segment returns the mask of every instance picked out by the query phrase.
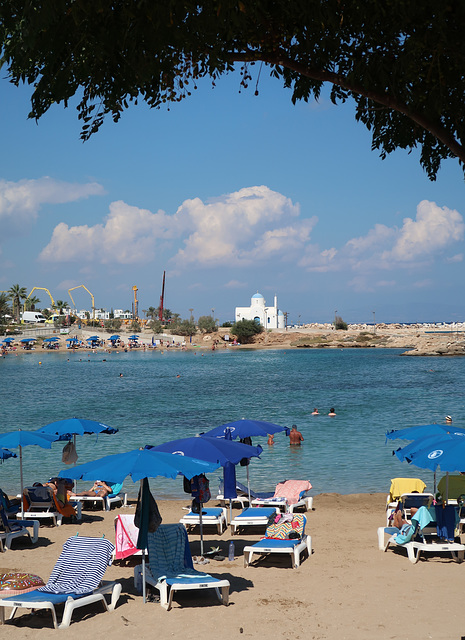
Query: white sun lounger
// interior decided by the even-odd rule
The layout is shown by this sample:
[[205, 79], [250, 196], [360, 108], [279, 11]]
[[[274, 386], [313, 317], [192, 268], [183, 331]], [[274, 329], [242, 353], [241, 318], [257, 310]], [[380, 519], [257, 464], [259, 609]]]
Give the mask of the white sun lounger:
[[[160, 604], [167, 610], [171, 609], [174, 594], [179, 591], [213, 589], [219, 600], [223, 605], [228, 605], [230, 582], [225, 579], [219, 579], [194, 569], [186, 531], [182, 524], [160, 525], [156, 532], [148, 534], [149, 567], [146, 568], [146, 583], [157, 589], [160, 594]], [[138, 565], [135, 572], [135, 580], [136, 584], [141, 578], [142, 567]]]
[[399, 502], [402, 504], [402, 508], [403, 516], [406, 520], [410, 520], [411, 512], [411, 508], [419, 508], [422, 506], [430, 506], [434, 499], [433, 494], [429, 493], [405, 493], [400, 496], [398, 502], [394, 503], [393, 506], [388, 506], [386, 510], [386, 526], [390, 526], [390, 518], [392, 514], [396, 509]]
[[244, 527], [253, 527], [262, 526], [266, 528], [268, 524], [269, 517], [273, 514], [279, 513], [279, 509], [274, 507], [262, 507], [256, 508], [250, 507], [245, 509], [231, 521], [231, 531], [232, 535], [235, 535], [237, 529]]
[[252, 502], [252, 506], [275, 506], [284, 511], [292, 513], [297, 509], [302, 507], [307, 511], [313, 509], [313, 497], [308, 495], [311, 488], [311, 482], [291, 479], [278, 483], [273, 496], [269, 497], [257, 496]]
[[[58, 510], [53, 498], [52, 490], [48, 487], [41, 486], [39, 487], [28, 487], [24, 489], [24, 493], [29, 503], [29, 508], [22, 513], [18, 512], [15, 517], [16, 519], [31, 520], [37, 520], [41, 521], [45, 519], [52, 519], [54, 526], [62, 526], [63, 516]], [[81, 520], [81, 505], [73, 501], [69, 503], [75, 508], [77, 520]]]
[[[38, 539], [39, 528], [40, 524], [38, 520], [19, 521], [7, 518], [3, 505], [0, 502], [0, 552], [11, 548], [11, 541], [23, 536], [28, 536], [32, 544], [36, 543]], [[30, 529], [32, 529], [32, 535], [30, 530]]]
[[122, 483], [114, 484], [108, 483], [113, 490], [113, 492], [104, 498], [99, 496], [72, 496], [72, 501], [76, 501], [79, 503], [93, 503], [97, 505], [101, 505], [102, 510], [110, 511], [112, 505], [118, 505], [126, 507], [127, 505], [127, 494], [121, 491], [122, 487]]
[[[0, 623], [5, 624], [5, 610], [10, 607], [11, 613], [8, 619], [12, 619], [18, 608], [36, 609], [50, 609], [55, 629], [69, 627], [74, 610], [80, 607], [100, 601], [108, 612], [115, 608], [121, 592], [121, 584], [112, 582], [102, 583], [101, 579], [111, 559], [112, 552], [114, 548], [110, 542], [104, 538], [94, 538], [75, 536], [66, 541], [48, 582], [45, 586], [27, 593], [0, 599]], [[64, 604], [62, 623], [58, 625], [55, 607], [58, 604]], [[104, 594], [111, 594], [111, 604], [107, 604]]]
[[[422, 554], [430, 553], [435, 554], [443, 552], [451, 553], [453, 560], [457, 562], [462, 562], [464, 558], [465, 546], [455, 542], [437, 541], [429, 541], [426, 536], [430, 533], [432, 534], [436, 532], [436, 528], [431, 526], [433, 521], [432, 517], [427, 518], [425, 514], [429, 513], [426, 507], [421, 507], [412, 518], [412, 527], [407, 535], [402, 535], [401, 531], [395, 527], [379, 527], [377, 532], [379, 549], [386, 552], [390, 545], [406, 549], [408, 558], [413, 564], [417, 563]], [[416, 540], [416, 536], [421, 536], [421, 540]], [[423, 524], [422, 528], [420, 525], [420, 520]], [[428, 524], [424, 523], [429, 520]], [[386, 535], [388, 538], [386, 542]]]
[[[218, 532], [220, 536], [227, 527], [227, 508], [217, 507], [215, 508], [202, 508], [202, 525], [205, 526], [216, 525]], [[179, 522], [188, 528], [200, 525], [200, 518], [199, 514], [190, 511], [181, 518]]]
[[[305, 534], [306, 519], [303, 514], [293, 514], [293, 520], [267, 526], [266, 537], [252, 545], [244, 547], [244, 566], [248, 567], [253, 558], [254, 554], [265, 556], [276, 554], [281, 554], [290, 555], [293, 569], [300, 566], [300, 557], [306, 550], [310, 558], [312, 552], [311, 537]], [[290, 531], [295, 531], [299, 534], [299, 538], [293, 539], [288, 538]], [[292, 523], [297, 523], [298, 527], [294, 528]]]

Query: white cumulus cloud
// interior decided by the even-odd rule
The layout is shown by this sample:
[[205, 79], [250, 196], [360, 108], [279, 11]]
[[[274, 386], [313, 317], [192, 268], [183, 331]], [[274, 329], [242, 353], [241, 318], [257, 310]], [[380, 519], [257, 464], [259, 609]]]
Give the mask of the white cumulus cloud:
[[17, 182], [0, 180], [0, 222], [2, 226], [2, 236], [9, 233], [23, 231], [32, 223], [36, 221], [40, 208], [45, 204], [61, 204], [74, 201], [91, 196], [104, 194], [104, 190], [102, 186], [94, 182], [84, 184], [70, 183], [55, 180], [49, 177], [28, 180], [24, 179]]
[[204, 203], [200, 198], [185, 200], [172, 216], [162, 211], [155, 213], [129, 205], [121, 201], [111, 203], [109, 213], [103, 222], [93, 225], [70, 226], [62, 222], [55, 227], [50, 241], [40, 254], [41, 260], [50, 262], [91, 261], [102, 263], [142, 263], [151, 260], [157, 251], [164, 247], [178, 243], [172, 251], [172, 264], [179, 270], [190, 266], [203, 267], [246, 265], [271, 259], [289, 260], [302, 250], [309, 240], [311, 231], [316, 223], [316, 218], [301, 220], [299, 206], [284, 196], [264, 186], [248, 187]]
[[439, 252], [447, 247], [452, 243], [463, 240], [465, 228], [462, 216], [455, 210], [444, 207], [440, 207], [434, 202], [423, 200], [418, 204], [416, 219], [405, 218], [401, 229], [391, 250], [383, 257], [397, 261], [410, 261]]

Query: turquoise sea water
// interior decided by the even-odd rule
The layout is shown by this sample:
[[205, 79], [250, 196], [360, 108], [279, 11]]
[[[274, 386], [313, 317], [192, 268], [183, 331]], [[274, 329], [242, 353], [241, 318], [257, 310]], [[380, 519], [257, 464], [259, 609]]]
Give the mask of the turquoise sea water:
[[[251, 486], [258, 490], [272, 490], [278, 481], [291, 477], [311, 480], [315, 493], [328, 492], [350, 493], [388, 491], [391, 477], [404, 476], [422, 477], [431, 489], [432, 473], [400, 463], [391, 451], [403, 442], [385, 443], [385, 430], [443, 421], [446, 414], [454, 416], [454, 425], [465, 427], [464, 358], [400, 358], [400, 350], [377, 349], [260, 351], [225, 349], [213, 352], [187, 352], [151, 350], [146, 352], [57, 354], [40, 352], [8, 356], [0, 359], [1, 433], [19, 428], [34, 430], [54, 420], [75, 416], [98, 420], [120, 429], [116, 436], [79, 436], [77, 445], [80, 463], [143, 446], [194, 435], [229, 421], [245, 417], [269, 421], [288, 426], [295, 423], [305, 438], [304, 446], [290, 448], [285, 434], [276, 434], [274, 447], [268, 447], [264, 439], [256, 438], [253, 444], [262, 444], [264, 451], [260, 460], [251, 461]], [[65, 466], [61, 461], [62, 443], [55, 443], [50, 450], [30, 446], [23, 449], [25, 484], [46, 480]], [[0, 487], [14, 494], [19, 488], [19, 459], [9, 459], [0, 466]], [[181, 481], [158, 478], [150, 483], [157, 497], [183, 497]], [[132, 496], [137, 494], [137, 486], [127, 479], [124, 487]], [[212, 494], [216, 491], [219, 473], [211, 476]], [[325, 415], [333, 405], [338, 413], [334, 419]], [[238, 467], [238, 479], [245, 480], [245, 468]], [[318, 407], [321, 416], [310, 416], [313, 407]]]

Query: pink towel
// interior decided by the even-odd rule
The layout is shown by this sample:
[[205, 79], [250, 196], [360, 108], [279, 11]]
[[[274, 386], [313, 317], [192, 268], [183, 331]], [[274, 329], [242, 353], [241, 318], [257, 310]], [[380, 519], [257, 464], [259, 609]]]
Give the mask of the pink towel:
[[115, 545], [116, 549], [115, 554], [115, 559], [124, 559], [138, 552], [140, 550], [136, 547], [139, 530], [134, 524], [134, 515], [119, 515], [118, 516], [115, 522]]
[[295, 504], [299, 501], [299, 497], [302, 492], [310, 490], [312, 486], [309, 481], [291, 480], [286, 481], [278, 484], [275, 491], [274, 497], [285, 497], [289, 505]]

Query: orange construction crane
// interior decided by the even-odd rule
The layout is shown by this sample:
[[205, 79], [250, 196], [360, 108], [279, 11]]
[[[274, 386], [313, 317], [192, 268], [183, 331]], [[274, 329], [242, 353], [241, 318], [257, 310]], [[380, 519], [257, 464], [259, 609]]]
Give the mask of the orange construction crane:
[[137, 320], [138, 318], [138, 304], [137, 293], [138, 289], [136, 285], [134, 285], [133, 288], [134, 299], [133, 306], [133, 319]]

